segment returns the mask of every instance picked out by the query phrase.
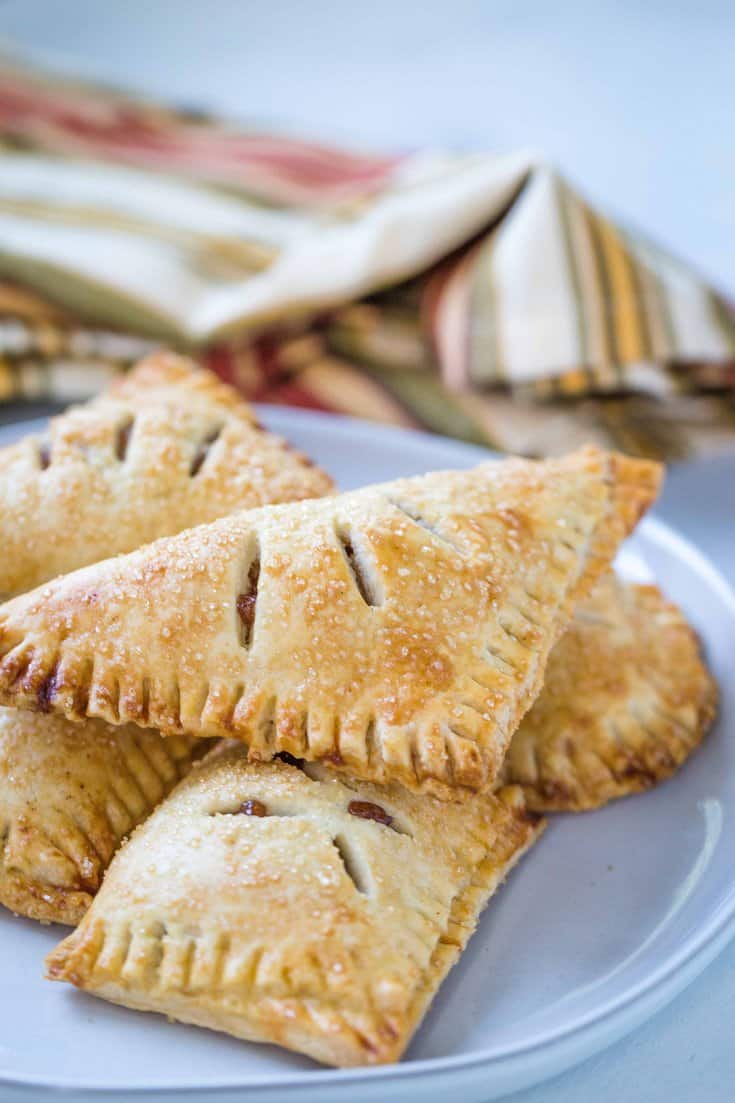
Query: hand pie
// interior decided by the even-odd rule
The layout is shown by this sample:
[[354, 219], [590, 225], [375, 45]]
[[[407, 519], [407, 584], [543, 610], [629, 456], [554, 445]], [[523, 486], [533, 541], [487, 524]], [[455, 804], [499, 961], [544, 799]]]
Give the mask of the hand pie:
[[188, 770], [197, 751], [196, 741], [181, 737], [165, 740], [158, 734], [133, 727], [113, 728], [98, 720], [75, 725], [59, 717], [45, 717], [0, 708], [0, 823], [3, 843], [0, 864], [0, 902], [15, 912], [45, 921], [76, 924], [85, 913], [121, 840], [150, 812]]
[[241, 509], [268, 503], [319, 496], [331, 490], [329, 478], [277, 438], [259, 428], [251, 410], [230, 387], [218, 381], [215, 376], [172, 354], [154, 354], [96, 399], [53, 419], [46, 437], [29, 437], [0, 451], [0, 542], [4, 551], [0, 565], [0, 596], [22, 592], [60, 574]]
[[[0, 451], [0, 533], [3, 545], [0, 591], [11, 592], [34, 586], [53, 575], [245, 506], [322, 494], [331, 488], [328, 478], [276, 438], [259, 429], [250, 408], [213, 375], [176, 356], [161, 353], [146, 360], [94, 402], [72, 409], [52, 422], [48, 439], [30, 438]], [[165, 745], [158, 733], [112, 728], [96, 720], [80, 726], [56, 718], [41, 718], [0, 711], [0, 815], [5, 841], [0, 876], [0, 902], [15, 911], [42, 920], [76, 923], [82, 917], [121, 838], [151, 811], [189, 767], [195, 741], [179, 738]]]
[[539, 834], [543, 823], [527, 812], [519, 789], [513, 788], [463, 804], [445, 804], [394, 785], [383, 788], [338, 777], [321, 767], [275, 761], [266, 765], [248, 765], [243, 746], [228, 741], [201, 762], [115, 857], [96, 899], [79, 928], [48, 956], [48, 974], [112, 1001], [258, 1041], [274, 1042], [336, 1066], [395, 1061], [402, 1053], [442, 981], [471, 936], [483, 906], [514, 863]]
[[501, 772], [504, 780], [522, 785], [529, 806], [539, 811], [580, 811], [600, 806], [611, 799], [647, 789], [672, 774], [699, 744], [715, 715], [717, 688], [700, 657], [697, 637], [677, 607], [665, 600], [656, 586], [627, 584], [609, 573], [577, 610], [571, 624], [549, 657], [543, 690], [513, 737]]
[[252, 760], [267, 760], [280, 751], [341, 767], [357, 777], [449, 793], [487, 788], [494, 780], [512, 734], [540, 689], [549, 650], [568, 623], [573, 607], [587, 592], [657, 492], [659, 466], [590, 449], [544, 463], [516, 460], [486, 463], [471, 471], [435, 473], [324, 499], [241, 513], [70, 575], [11, 601], [0, 610], [0, 703], [143, 725], [169, 733], [236, 736], [248, 742]]

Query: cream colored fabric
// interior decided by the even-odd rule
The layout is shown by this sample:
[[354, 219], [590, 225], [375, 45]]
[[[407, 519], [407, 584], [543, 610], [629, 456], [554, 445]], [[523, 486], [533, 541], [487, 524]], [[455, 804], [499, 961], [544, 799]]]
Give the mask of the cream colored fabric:
[[334, 410], [432, 429], [513, 452], [559, 454], [582, 439], [656, 458], [732, 447], [735, 319], [730, 303], [685, 263], [597, 210], [542, 157], [532, 152], [448, 154], [433, 150], [398, 157], [352, 153], [293, 138], [257, 133], [102, 89], [0, 64], [0, 278], [0, 399], [41, 394], [62, 398], [91, 394], [103, 373], [125, 368], [151, 337], [198, 348], [213, 368], [253, 397]]

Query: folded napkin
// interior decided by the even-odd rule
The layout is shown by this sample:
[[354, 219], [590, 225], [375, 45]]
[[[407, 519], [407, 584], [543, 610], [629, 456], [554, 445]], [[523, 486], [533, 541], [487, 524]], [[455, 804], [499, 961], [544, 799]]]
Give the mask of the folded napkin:
[[735, 445], [735, 312], [682, 261], [591, 208], [559, 174], [530, 152], [509, 155], [421, 153], [390, 157], [367, 156], [257, 132], [3, 62], [0, 76], [0, 397], [81, 398], [160, 341], [190, 350], [255, 400], [284, 402], [421, 427], [516, 452], [543, 454], [567, 450], [585, 439], [668, 459]]

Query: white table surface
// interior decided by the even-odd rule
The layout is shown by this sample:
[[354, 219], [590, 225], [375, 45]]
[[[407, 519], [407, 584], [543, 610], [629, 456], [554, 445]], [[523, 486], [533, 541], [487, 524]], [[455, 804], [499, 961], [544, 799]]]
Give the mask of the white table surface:
[[[87, 74], [279, 128], [378, 148], [405, 149], [427, 144], [502, 149], [532, 145], [559, 165], [592, 200], [691, 259], [720, 286], [735, 292], [735, 157], [732, 67], [735, 50], [735, 3], [660, 0], [583, 3], [489, 3], [376, 0], [358, 6], [342, 0], [251, 3], [246, 0], [126, 0], [126, 4], [99, 4], [98, 0], [6, 0], [0, 7], [0, 35], [10, 44]], [[712, 1103], [734, 1098], [735, 947], [733, 943], [682, 996], [632, 1036], [558, 1079], [512, 1097], [518, 1103]], [[735, 585], [735, 458], [674, 468], [657, 513], [698, 543]]]

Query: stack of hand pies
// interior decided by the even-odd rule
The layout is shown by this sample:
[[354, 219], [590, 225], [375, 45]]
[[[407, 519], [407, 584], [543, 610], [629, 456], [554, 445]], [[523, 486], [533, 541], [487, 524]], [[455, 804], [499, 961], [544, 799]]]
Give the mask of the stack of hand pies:
[[177, 356], [151, 356], [99, 398], [52, 421], [47, 438], [29, 438], [0, 452], [0, 592], [0, 803], [2, 830], [0, 901], [16, 913], [77, 926], [47, 958], [48, 975], [114, 1002], [253, 1040], [278, 1043], [335, 1066], [392, 1061], [400, 1056], [494, 890], [543, 830], [542, 813], [586, 809], [651, 786], [672, 773], [698, 744], [714, 715], [716, 693], [690, 626], [654, 586], [628, 584], [610, 570], [616, 551], [655, 497], [661, 476], [657, 465], [591, 449], [541, 463], [511, 458], [337, 494], [328, 476], [261, 427], [232, 389]]

